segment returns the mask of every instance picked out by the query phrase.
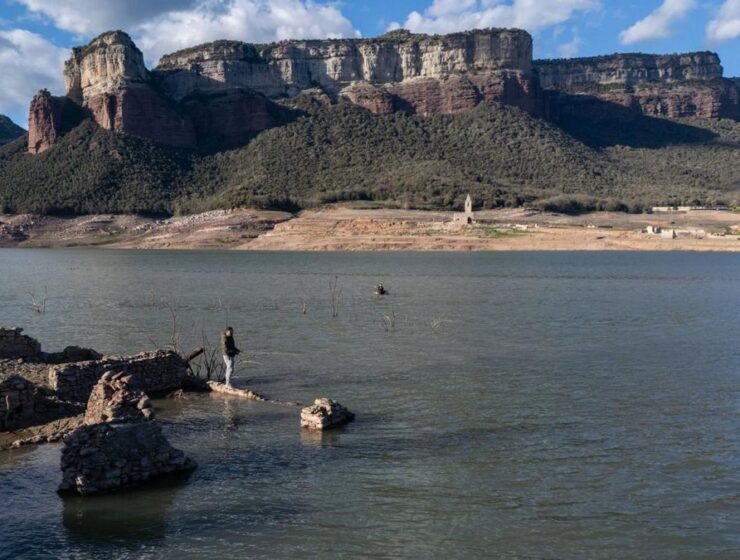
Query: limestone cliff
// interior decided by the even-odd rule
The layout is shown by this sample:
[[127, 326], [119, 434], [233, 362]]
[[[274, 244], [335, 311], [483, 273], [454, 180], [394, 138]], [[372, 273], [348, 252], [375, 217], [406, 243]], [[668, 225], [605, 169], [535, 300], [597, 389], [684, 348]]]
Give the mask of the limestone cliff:
[[[731, 81], [723, 79], [723, 71], [718, 55], [710, 52], [667, 55], [625, 54], [563, 60], [543, 60], [534, 62], [534, 71], [542, 88], [572, 94], [593, 96], [598, 100], [616, 104], [650, 116], [718, 118], [738, 118], [740, 114], [740, 98], [737, 85]], [[555, 98], [560, 107], [568, 103], [568, 96]], [[575, 106], [584, 107], [584, 100], [574, 100]], [[572, 108], [565, 107], [565, 114], [570, 113]]]
[[488, 29], [441, 36], [416, 35], [405, 31], [395, 31], [375, 39], [354, 39], [314, 41], [289, 41], [262, 46], [230, 41], [218, 41], [164, 56], [155, 71], [171, 96], [179, 100], [193, 92], [228, 87], [247, 87], [270, 97], [293, 96], [303, 90], [318, 86], [332, 95], [358, 81], [375, 85], [392, 84], [418, 79], [443, 80], [463, 74], [489, 74], [501, 71], [519, 72], [527, 76], [531, 75], [532, 41], [530, 34], [520, 30]]
[[25, 134], [25, 130], [16, 124], [8, 117], [4, 115], [0, 115], [0, 145], [10, 142]]
[[707, 118], [740, 118], [740, 96], [737, 83], [722, 78], [722, 69], [717, 55], [708, 52], [661, 56], [634, 54], [568, 60], [532, 61], [532, 38], [525, 30], [485, 29], [440, 36], [418, 35], [400, 29], [374, 39], [305, 40], [256, 45], [235, 41], [217, 41], [163, 56], [155, 71], [146, 70], [142, 53], [124, 31], [106, 32], [83, 47], [75, 48], [64, 70], [67, 97], [55, 99], [46, 93], [34, 98], [29, 117], [29, 152], [38, 153], [48, 149], [63, 132], [75, 106], [105, 129], [147, 138], [177, 148], [226, 146], [244, 143], [256, 133], [289, 120], [289, 110], [277, 102], [306, 92], [322, 102], [331, 104], [343, 98], [381, 115], [400, 111], [419, 115], [452, 114], [468, 111], [483, 102], [500, 102], [555, 120], [583, 111], [596, 114], [617, 107], [639, 114], [674, 117], [695, 116]]
[[537, 102], [532, 96], [537, 89], [531, 73], [532, 41], [530, 34], [520, 30], [488, 29], [441, 36], [415, 35], [403, 30], [390, 33], [375, 39], [310, 41], [289, 41], [261, 46], [231, 41], [218, 41], [164, 56], [153, 73], [164, 91], [175, 99], [182, 99], [197, 92], [209, 92], [232, 88], [248, 88], [271, 98], [292, 97], [303, 91], [318, 87], [334, 98], [345, 97], [377, 114], [389, 113], [400, 110], [423, 114], [452, 113], [472, 108], [483, 100], [504, 101], [534, 112]]

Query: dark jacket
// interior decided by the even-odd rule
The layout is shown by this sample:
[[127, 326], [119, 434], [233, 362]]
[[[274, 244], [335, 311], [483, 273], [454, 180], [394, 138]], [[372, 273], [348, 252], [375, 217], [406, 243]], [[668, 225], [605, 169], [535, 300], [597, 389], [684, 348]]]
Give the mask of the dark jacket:
[[233, 336], [227, 336], [224, 332], [221, 337], [221, 343], [220, 343], [222, 354], [231, 357], [233, 357], [240, 353], [240, 349], [236, 348]]

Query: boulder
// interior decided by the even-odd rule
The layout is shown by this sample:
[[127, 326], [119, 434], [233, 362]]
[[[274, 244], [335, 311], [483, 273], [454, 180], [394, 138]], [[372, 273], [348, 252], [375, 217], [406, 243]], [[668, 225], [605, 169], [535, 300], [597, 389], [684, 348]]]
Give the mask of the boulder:
[[311, 430], [326, 430], [342, 426], [354, 420], [354, 414], [337, 402], [327, 398], [320, 398], [315, 400], [314, 405], [304, 408], [301, 412], [301, 427]]

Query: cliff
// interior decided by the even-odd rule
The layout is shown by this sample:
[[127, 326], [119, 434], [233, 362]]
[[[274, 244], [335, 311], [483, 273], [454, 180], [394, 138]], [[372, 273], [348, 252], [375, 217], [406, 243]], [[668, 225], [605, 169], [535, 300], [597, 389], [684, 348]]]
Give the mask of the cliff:
[[[154, 73], [165, 92], [174, 99], [182, 99], [196, 92], [207, 92], [227, 88], [248, 88], [271, 98], [292, 97], [304, 90], [318, 87], [333, 97], [345, 95], [351, 99], [366, 99], [365, 105], [375, 112], [390, 112], [402, 108], [425, 113], [450, 112], [472, 106], [468, 101], [460, 104], [436, 98], [455, 97], [461, 85], [454, 81], [461, 76], [478, 77], [464, 82], [463, 90], [473, 90], [474, 104], [484, 98], [503, 99], [509, 82], [514, 82], [514, 89], [531, 89], [532, 38], [522, 30], [488, 29], [441, 36], [416, 35], [405, 31], [395, 31], [375, 39], [308, 41], [289, 41], [262, 46], [230, 41], [221, 41], [202, 45], [162, 57]], [[358, 96], [357, 84], [362, 84], [364, 91]]]
[[[730, 80], [723, 79], [723, 70], [718, 55], [710, 52], [667, 55], [627, 54], [560, 60], [539, 60], [534, 62], [534, 71], [542, 88], [570, 94], [591, 96], [591, 107], [599, 106], [599, 101], [613, 104], [649, 116], [719, 118], [730, 118], [737, 119], [740, 115], [740, 94], [736, 83]], [[552, 110], [561, 118], [573, 115], [574, 108], [583, 109], [588, 103], [583, 99], [572, 100], [567, 96], [555, 96], [556, 107]]]
[[0, 145], [2, 145], [12, 141], [24, 135], [26, 131], [22, 128], [14, 123], [10, 118], [4, 115], [0, 115]]
[[400, 29], [374, 39], [305, 40], [256, 45], [235, 41], [216, 41], [164, 56], [152, 72], [146, 68], [142, 53], [124, 31], [105, 32], [85, 46], [74, 48], [64, 70], [66, 97], [56, 99], [43, 92], [34, 99], [29, 116], [29, 152], [42, 153], [81, 118], [74, 109], [78, 108], [104, 129], [152, 140], [174, 148], [214, 150], [242, 145], [263, 130], [288, 123], [301, 114], [286, 107], [285, 100], [305, 94], [327, 105], [345, 99], [379, 116], [398, 112], [427, 116], [464, 113], [484, 102], [515, 106], [531, 114], [559, 121], [573, 117], [630, 118], [639, 115], [676, 117], [739, 118], [740, 96], [736, 82], [723, 79], [718, 56], [709, 52], [662, 56], [633, 54], [568, 60], [532, 61], [532, 38], [525, 30], [487, 29], [444, 35], [418, 35]]

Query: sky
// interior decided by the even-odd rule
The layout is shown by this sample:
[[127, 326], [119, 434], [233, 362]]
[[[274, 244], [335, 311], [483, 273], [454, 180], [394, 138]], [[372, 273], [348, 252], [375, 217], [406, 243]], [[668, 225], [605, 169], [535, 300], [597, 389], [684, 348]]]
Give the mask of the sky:
[[63, 94], [62, 68], [72, 46], [83, 44], [104, 31], [121, 28], [129, 33], [144, 53], [148, 66], [153, 67], [160, 56], [178, 49], [218, 39], [232, 39], [250, 42], [264, 42], [293, 38], [372, 37], [398, 27], [426, 33], [444, 33], [484, 27], [519, 27], [533, 34], [535, 58], [562, 58], [624, 52], [668, 53], [709, 50], [719, 53], [727, 76], [740, 76], [740, 0], [310, 0], [0, 0], [0, 112], [25, 127], [30, 99], [42, 87], [57, 95]]

